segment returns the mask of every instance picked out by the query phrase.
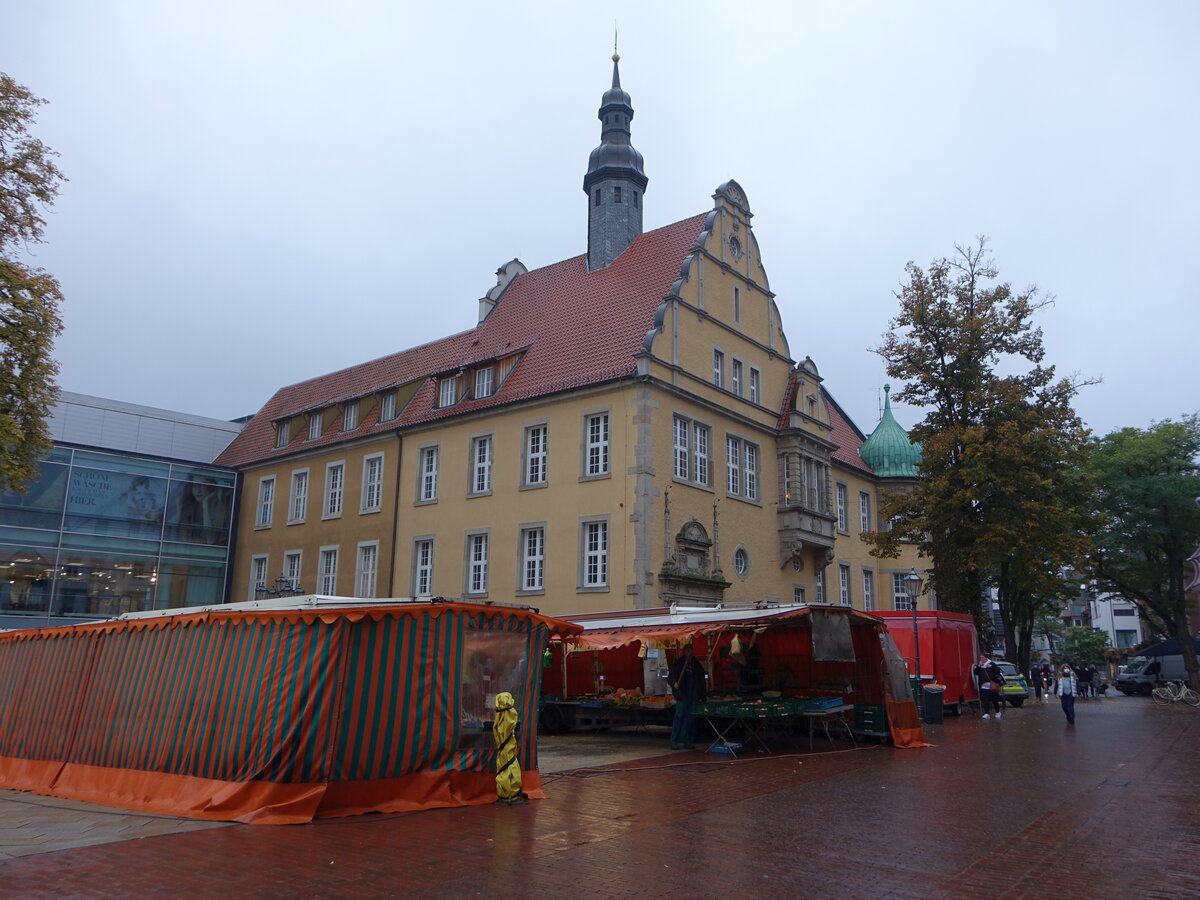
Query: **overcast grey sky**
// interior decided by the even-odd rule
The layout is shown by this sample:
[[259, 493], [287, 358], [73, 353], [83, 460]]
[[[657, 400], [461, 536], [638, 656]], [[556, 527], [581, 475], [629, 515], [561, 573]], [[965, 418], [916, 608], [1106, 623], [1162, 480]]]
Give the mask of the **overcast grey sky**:
[[[1194, 379], [1197, 287], [1200, 2], [1173, 2], [672, 2], [530, 3], [262, 0], [1, 0], [0, 68], [45, 99], [36, 133], [59, 152], [67, 183], [35, 261], [59, 277], [67, 296], [58, 351], [63, 389], [221, 418], [255, 412], [278, 387], [470, 328], [497, 266], [514, 257], [536, 268], [586, 251], [586, 197], [580, 188], [589, 152], [600, 141], [596, 109], [610, 78], [613, 22], [619, 23], [622, 84], [633, 98], [633, 144], [646, 156], [646, 230], [707, 210], [716, 185], [734, 177], [747, 191], [766, 268], [795, 358], [813, 357], [836, 399], [868, 434], [877, 421], [885, 366], [873, 352], [898, 306], [894, 297], [908, 259], [922, 266], [985, 233], [1005, 281], [1055, 294], [1057, 304], [1039, 315], [1050, 363], [1104, 382], [1082, 390], [1076, 409], [1098, 434], [1200, 410]], [[897, 408], [902, 425], [912, 426], [920, 413]]]

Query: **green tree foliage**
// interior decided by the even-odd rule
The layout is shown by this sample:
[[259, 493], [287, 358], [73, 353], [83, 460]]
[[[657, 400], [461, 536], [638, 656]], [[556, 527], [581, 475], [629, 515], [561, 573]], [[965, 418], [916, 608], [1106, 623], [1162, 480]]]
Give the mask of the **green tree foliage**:
[[22, 490], [37, 473], [36, 461], [50, 447], [46, 421], [58, 392], [54, 381], [59, 367], [51, 356], [54, 339], [62, 330], [58, 309], [63, 298], [57, 281], [44, 270], [24, 265], [16, 255], [31, 243], [41, 242], [45, 224], [44, 213], [52, 204], [64, 179], [54, 162], [55, 153], [28, 132], [43, 101], [5, 74], [0, 72], [0, 359], [0, 490]]
[[1105, 665], [1104, 652], [1110, 648], [1108, 636], [1102, 631], [1088, 627], [1073, 626], [1067, 629], [1064, 652], [1064, 657], [1075, 666], [1086, 664], [1097, 666]]
[[898, 522], [890, 531], [870, 536], [878, 556], [895, 556], [899, 540], [918, 541], [922, 554], [933, 561], [931, 583], [943, 608], [973, 614], [985, 636], [992, 626], [983, 612], [983, 598], [990, 587], [997, 591], [1007, 646], [1014, 660], [1028, 660], [1036, 617], [1050, 610], [1068, 587], [1063, 571], [1087, 556], [1089, 481], [1085, 466], [1089, 435], [1071, 406], [1077, 386], [1043, 365], [1042, 333], [1032, 325], [1032, 316], [1044, 304], [1033, 287], [1021, 293], [996, 280], [998, 272], [986, 255], [986, 240], [976, 246], [956, 247], [956, 257], [934, 261], [926, 271], [910, 262], [899, 294], [900, 310], [877, 352], [887, 361], [889, 375], [905, 382], [896, 399], [929, 410], [910, 435], [923, 446], [918, 482], [911, 491], [884, 496], [882, 517]]
[[1200, 540], [1200, 417], [1194, 414], [1177, 421], [1165, 420], [1146, 429], [1125, 428], [1107, 435], [1092, 452], [1090, 463], [1099, 485], [1099, 508], [1105, 519], [1094, 558], [1094, 571], [1100, 585], [1137, 604], [1152, 626], [1180, 640], [1191, 686], [1200, 686], [1200, 672], [1190, 639], [1193, 625], [1188, 619], [1185, 592], [1187, 562]]

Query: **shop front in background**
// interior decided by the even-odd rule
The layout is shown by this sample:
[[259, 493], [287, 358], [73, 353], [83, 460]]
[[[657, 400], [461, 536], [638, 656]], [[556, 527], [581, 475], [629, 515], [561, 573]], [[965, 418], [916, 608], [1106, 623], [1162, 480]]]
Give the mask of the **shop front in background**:
[[57, 446], [39, 465], [39, 475], [24, 493], [0, 493], [0, 627], [31, 627], [110, 617], [126, 612], [208, 605], [224, 600], [232, 517], [234, 472], [219, 468]]

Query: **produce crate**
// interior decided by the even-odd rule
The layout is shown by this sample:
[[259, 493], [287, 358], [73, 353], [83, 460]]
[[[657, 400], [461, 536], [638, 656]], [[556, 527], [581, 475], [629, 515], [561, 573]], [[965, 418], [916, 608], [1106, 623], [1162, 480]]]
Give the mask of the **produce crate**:
[[881, 705], [875, 705], [857, 704], [854, 710], [854, 729], [861, 732], [874, 733], [886, 733], [888, 729], [885, 708]]

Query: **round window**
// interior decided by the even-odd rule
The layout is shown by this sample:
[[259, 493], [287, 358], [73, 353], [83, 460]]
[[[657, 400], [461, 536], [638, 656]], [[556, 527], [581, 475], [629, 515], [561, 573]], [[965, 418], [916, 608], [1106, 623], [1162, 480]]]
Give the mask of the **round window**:
[[733, 556], [733, 562], [735, 570], [740, 577], [745, 577], [748, 571], [750, 562], [747, 551], [743, 548], [739, 547], [735, 552]]

